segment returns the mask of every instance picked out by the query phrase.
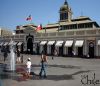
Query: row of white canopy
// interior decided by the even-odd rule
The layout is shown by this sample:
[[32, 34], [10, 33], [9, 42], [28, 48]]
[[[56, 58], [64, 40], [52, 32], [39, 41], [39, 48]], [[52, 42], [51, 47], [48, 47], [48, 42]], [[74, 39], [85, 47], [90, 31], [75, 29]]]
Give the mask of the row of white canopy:
[[[57, 42], [56, 41], [48, 41], [48, 42], [47, 41], [42, 41], [40, 42], [40, 45], [45, 45], [47, 43], [47, 45], [53, 45], [55, 43], [55, 46], [57, 46], [59, 47], [63, 45], [64, 41], [57, 41]], [[73, 40], [67, 40], [64, 45], [65, 47], [71, 47], [73, 45]], [[83, 46], [84, 40], [78, 40], [75, 42], [75, 46], [82, 47]], [[55, 42], [56, 42], [56, 43]]]
[[[10, 42], [2, 42], [1, 41], [0, 46], [3, 46], [10, 45]], [[19, 46], [24, 42], [13, 42], [13, 45], [17, 45], [16, 44]]]
[[[41, 45], [45, 45], [47, 42], [47, 45], [53, 45], [55, 42], [55, 46], [58, 46], [59, 47], [63, 45], [64, 41], [47, 41], [49, 42], [45, 41], [41, 41], [40, 44]], [[73, 45], [74, 41], [72, 40], [69, 40], [65, 41], [65, 42], [64, 46], [67, 47], [71, 47]], [[84, 42], [84, 40], [76, 40], [75, 42], [75, 46], [78, 47], [82, 47]], [[97, 45], [100, 45], [100, 41], [99, 39]]]
[[[41, 45], [45, 45], [47, 42], [47, 45], [53, 45], [55, 42], [55, 46], [58, 46], [59, 47], [63, 45], [64, 41], [56, 41], [58, 42], [54, 41], [47, 41], [49, 42], [45, 41], [41, 41], [40, 44]], [[75, 45], [75, 46], [80, 47], [82, 47], [84, 42], [84, 40], [76, 40]], [[67, 40], [64, 45], [66, 47], [71, 47], [72, 46], [74, 41], [72, 40]], [[2, 42], [1, 41], [0, 46], [4, 45], [2, 46], [10, 45], [10, 42]], [[14, 45], [16, 45], [16, 44], [20, 46], [23, 42], [14, 42]], [[99, 39], [97, 45], [100, 45], [100, 41]]]

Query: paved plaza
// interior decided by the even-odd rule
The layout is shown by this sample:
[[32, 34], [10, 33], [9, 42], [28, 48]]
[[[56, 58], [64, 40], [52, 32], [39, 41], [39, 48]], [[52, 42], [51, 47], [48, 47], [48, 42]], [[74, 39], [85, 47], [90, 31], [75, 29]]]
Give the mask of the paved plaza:
[[[3, 85], [0, 85], [1, 86], [100, 86], [100, 59], [88, 59], [84, 58], [68, 57], [54, 57], [54, 60], [52, 60], [51, 56], [48, 56], [48, 60], [47, 73], [47, 78], [43, 79], [41, 79], [38, 77], [33, 77], [32, 79], [28, 79], [25, 81], [23, 80], [19, 80], [16, 78], [17, 79], [13, 78], [15, 79], [6, 78], [0, 79], [0, 83]], [[38, 55], [23, 55], [24, 60], [23, 64], [16, 64], [19, 65], [25, 65], [26, 62], [29, 57], [31, 58], [32, 66], [32, 71], [33, 71], [37, 74], [39, 74], [40, 70], [40, 56]], [[4, 64], [2, 55], [0, 55], [0, 63], [3, 64]], [[5, 63], [6, 63], [9, 61], [7, 60]]]

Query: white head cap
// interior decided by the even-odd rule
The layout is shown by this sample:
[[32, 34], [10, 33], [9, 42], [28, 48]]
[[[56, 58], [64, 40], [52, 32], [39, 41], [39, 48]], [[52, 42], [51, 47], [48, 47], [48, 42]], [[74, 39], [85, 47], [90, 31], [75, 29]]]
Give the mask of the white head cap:
[[30, 58], [27, 59], [30, 60]]

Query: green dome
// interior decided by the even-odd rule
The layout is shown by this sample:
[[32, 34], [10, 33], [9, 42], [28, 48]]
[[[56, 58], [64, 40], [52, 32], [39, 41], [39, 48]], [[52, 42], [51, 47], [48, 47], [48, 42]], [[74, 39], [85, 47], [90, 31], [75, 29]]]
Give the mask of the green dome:
[[65, 5], [61, 6], [60, 11], [64, 11], [68, 10], [68, 2], [65, 0], [64, 4]]
[[68, 5], [63, 5], [60, 9], [60, 11], [64, 11], [68, 10]]

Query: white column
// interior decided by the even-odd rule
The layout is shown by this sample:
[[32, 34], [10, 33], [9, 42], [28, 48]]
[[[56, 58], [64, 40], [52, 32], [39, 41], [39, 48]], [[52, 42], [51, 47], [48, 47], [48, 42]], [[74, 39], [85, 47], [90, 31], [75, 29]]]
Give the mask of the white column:
[[26, 51], [27, 51], [27, 43], [25, 41], [23, 50]]
[[49, 54], [51, 54], [51, 44], [49, 47]]
[[58, 55], [59, 53], [59, 47], [56, 46], [55, 48], [56, 48]]
[[77, 48], [74, 43], [73, 49], [75, 53], [76, 56], [77, 54]]
[[96, 47], [96, 51], [94, 52], [96, 52], [96, 56], [98, 56], [99, 52], [98, 53], [99, 48], [98, 44], [98, 40], [96, 40], [96, 45], [95, 43]]
[[68, 47], [64, 47], [64, 55], [67, 55], [68, 53]]
[[98, 47], [98, 56], [100, 56], [100, 52], [99, 54], [100, 50], [100, 44]]
[[88, 51], [87, 40], [84, 40], [83, 51], [83, 55], [87, 55], [88, 53]]
[[49, 45], [47, 45], [47, 54], [49, 54]]
[[96, 47], [96, 51], [95, 49], [96, 55], [97, 57], [98, 55], [98, 50], [99, 46], [97, 44]]
[[73, 50], [76, 56], [77, 54], [77, 49], [75, 45], [76, 40], [74, 38], [73, 42], [74, 40], [73, 45]]
[[43, 45], [40, 45], [40, 51], [39, 51], [40, 53], [40, 55], [43, 49]]
[[51, 50], [50, 46], [51, 47], [49, 44], [47, 47], [47, 54], [50, 54]]

